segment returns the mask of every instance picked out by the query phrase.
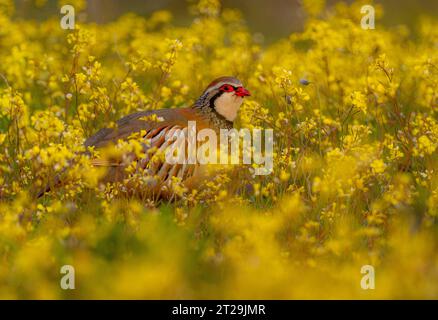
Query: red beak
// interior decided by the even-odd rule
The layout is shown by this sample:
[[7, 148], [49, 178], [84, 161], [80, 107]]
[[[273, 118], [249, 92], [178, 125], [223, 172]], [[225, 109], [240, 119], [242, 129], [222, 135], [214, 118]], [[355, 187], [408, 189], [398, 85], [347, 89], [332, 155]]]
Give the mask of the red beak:
[[251, 95], [249, 91], [243, 87], [238, 87], [235, 92], [236, 92], [237, 95], [241, 97], [249, 96]]

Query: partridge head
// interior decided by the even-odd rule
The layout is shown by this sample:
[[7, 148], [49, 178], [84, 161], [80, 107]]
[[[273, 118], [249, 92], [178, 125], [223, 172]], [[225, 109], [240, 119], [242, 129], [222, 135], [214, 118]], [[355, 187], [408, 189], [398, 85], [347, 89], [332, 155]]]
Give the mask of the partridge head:
[[217, 116], [221, 117], [230, 122], [233, 122], [237, 116], [237, 113], [240, 107], [243, 102], [243, 98], [250, 95], [249, 91], [245, 89], [239, 80], [233, 77], [220, 77], [211, 82], [207, 87], [204, 92], [195, 104], [196, 107], [200, 107], [207, 106], [214, 109]]

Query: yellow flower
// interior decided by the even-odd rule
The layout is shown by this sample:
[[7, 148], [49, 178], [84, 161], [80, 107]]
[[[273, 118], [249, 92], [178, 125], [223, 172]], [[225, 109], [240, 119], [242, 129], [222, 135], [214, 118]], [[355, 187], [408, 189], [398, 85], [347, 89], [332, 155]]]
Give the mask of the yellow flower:
[[376, 159], [371, 163], [371, 167], [374, 173], [379, 174], [384, 172], [386, 167], [385, 163], [380, 159]]
[[420, 153], [431, 154], [435, 151], [437, 147], [436, 142], [435, 144], [431, 142], [431, 141], [426, 135], [422, 135], [418, 140], [418, 146]]
[[288, 181], [290, 177], [290, 173], [284, 170], [283, 169], [280, 173], [280, 180], [284, 181]]
[[352, 94], [351, 101], [352, 104], [361, 111], [366, 114], [367, 112], [367, 103], [365, 95], [360, 92], [356, 91], [355, 90]]

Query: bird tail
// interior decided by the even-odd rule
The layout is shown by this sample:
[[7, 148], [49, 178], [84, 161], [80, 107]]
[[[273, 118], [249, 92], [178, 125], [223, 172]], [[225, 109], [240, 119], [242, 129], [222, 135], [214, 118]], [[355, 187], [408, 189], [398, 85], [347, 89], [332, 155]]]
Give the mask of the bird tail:
[[41, 198], [43, 196], [47, 193], [60, 186], [62, 181], [60, 175], [56, 175], [52, 183], [48, 183], [45, 187], [45, 188], [38, 192], [40, 193], [37, 194], [37, 198]]
[[[123, 172], [124, 167], [122, 166], [120, 162], [103, 159], [90, 159], [90, 162], [93, 167], [106, 167], [112, 169], [109, 173], [113, 173], [108, 181], [118, 181], [120, 180], [119, 176], [123, 175], [119, 172]], [[52, 180], [41, 190], [37, 193], [37, 198], [41, 198], [43, 196], [47, 193], [66, 184], [69, 180], [65, 174], [69, 168], [65, 168], [65, 169], [55, 176], [53, 180]], [[74, 161], [70, 161], [70, 168]]]

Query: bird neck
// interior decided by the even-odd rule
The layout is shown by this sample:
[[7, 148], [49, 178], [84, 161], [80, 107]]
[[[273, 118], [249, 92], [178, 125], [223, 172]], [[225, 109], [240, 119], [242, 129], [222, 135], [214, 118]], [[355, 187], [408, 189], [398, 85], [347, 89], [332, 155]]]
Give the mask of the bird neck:
[[216, 111], [214, 105], [214, 101], [216, 97], [213, 97], [209, 99], [207, 95], [202, 95], [196, 102], [192, 107], [205, 116], [216, 129], [233, 129], [233, 122], [228, 120], [223, 116]]

